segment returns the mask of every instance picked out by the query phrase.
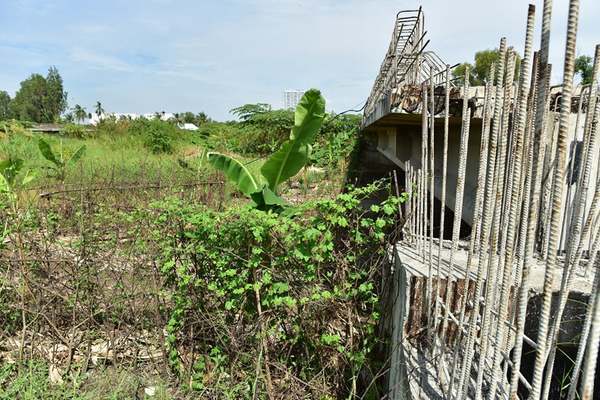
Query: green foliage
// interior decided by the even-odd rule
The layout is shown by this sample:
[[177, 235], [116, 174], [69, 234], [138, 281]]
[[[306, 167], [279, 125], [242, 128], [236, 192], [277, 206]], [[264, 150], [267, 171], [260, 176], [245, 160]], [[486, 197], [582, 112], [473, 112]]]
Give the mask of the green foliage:
[[245, 194], [250, 196], [258, 207], [262, 209], [277, 209], [283, 205], [283, 201], [277, 195], [277, 189], [281, 183], [297, 174], [308, 161], [311, 144], [313, 143], [323, 121], [325, 113], [325, 101], [318, 90], [312, 89], [305, 93], [296, 109], [295, 116], [295, 122], [288, 141], [284, 142], [280, 149], [270, 156], [262, 166], [261, 173], [267, 184], [261, 188], [258, 187], [259, 180], [252, 175], [241, 163], [225, 155], [214, 152], [208, 154], [208, 160], [214, 167], [226, 173], [227, 177]]
[[[294, 125], [294, 110], [272, 110], [266, 105], [243, 105], [246, 111], [245, 118], [242, 122], [231, 121], [226, 123], [210, 122], [202, 125], [196, 135], [208, 149], [221, 152], [232, 152], [253, 157], [262, 157], [270, 155], [276, 151], [289, 139], [290, 131]], [[330, 114], [325, 117], [320, 133], [313, 144], [313, 150], [309, 155], [311, 164], [334, 169], [338, 166], [339, 161], [345, 159], [352, 149], [360, 124], [361, 116], [349, 114], [339, 115]], [[250, 113], [248, 109], [257, 109], [257, 112]]]
[[79, 123], [81, 123], [86, 118], [87, 114], [87, 112], [85, 108], [78, 104], [76, 104], [73, 108], [73, 115], [75, 120]]
[[183, 113], [175, 113], [175, 117], [178, 123], [191, 123], [199, 127], [209, 122], [210, 118], [203, 112], [196, 114], [192, 112], [188, 111]]
[[28, 171], [24, 176], [20, 177], [20, 173], [23, 168], [24, 164], [23, 160], [18, 158], [11, 158], [0, 161], [0, 195], [13, 195], [16, 189], [26, 185], [33, 180], [35, 176]]
[[[293, 375], [315, 384], [332, 397], [349, 393], [353, 376], [357, 377], [378, 340], [375, 328], [381, 315], [380, 290], [382, 264], [387, 261], [385, 234], [393, 225], [399, 199], [393, 197], [367, 212], [360, 203], [381, 188], [373, 185], [362, 189], [352, 189], [334, 199], [307, 203], [282, 215], [246, 208], [215, 212], [173, 200], [158, 205], [157, 238], [163, 242], [163, 273], [168, 286], [173, 288], [166, 340], [171, 367], [186, 381], [192, 381], [192, 387], [200, 391], [218, 382], [230, 387], [248, 387], [257, 380], [265, 378], [254, 374], [264, 352], [281, 368], [280, 373]], [[192, 348], [199, 356], [193, 366], [186, 356]], [[277, 392], [285, 391], [286, 380], [275, 382]], [[250, 398], [252, 394], [247, 392], [235, 398]], [[260, 351], [263, 337], [268, 345]], [[166, 225], [171, 233], [164, 234]]]
[[458, 84], [464, 84], [464, 77], [466, 72], [467, 66], [471, 72], [470, 79], [470, 85], [477, 85], [480, 83], [479, 79], [472, 74], [474, 68], [472, 64], [465, 62], [455, 67], [452, 71], [453, 78], [457, 80]]
[[271, 111], [271, 107], [269, 104], [261, 103], [257, 103], [255, 104], [248, 104], [232, 109], [231, 113], [238, 117], [240, 120], [248, 122], [249, 121], [255, 121], [258, 116], [267, 112]]
[[[466, 68], [468, 65], [470, 72], [470, 84], [474, 86], [480, 86], [485, 85], [491, 65], [498, 62], [500, 54], [498, 49], [492, 50], [488, 49], [476, 52], [474, 58], [475, 62], [474, 65], [466, 62], [459, 65], [452, 72], [453, 76], [461, 85], [464, 81], [464, 77]], [[517, 55], [514, 80], [518, 79], [519, 76], [521, 59], [517, 53]]]
[[249, 170], [239, 161], [231, 157], [222, 154], [209, 152], [207, 155], [208, 160], [214, 167], [223, 172], [230, 181], [234, 182], [238, 189], [243, 193], [248, 196], [260, 190], [259, 183]]
[[330, 115], [325, 121], [321, 130], [322, 134], [318, 137], [310, 155], [311, 163], [321, 167], [326, 167], [331, 172], [337, 169], [339, 162], [347, 160], [354, 148], [358, 136], [360, 124], [362, 116], [355, 114], [345, 114], [343, 115]]
[[46, 96], [44, 100], [46, 117], [48, 121], [56, 121], [67, 108], [67, 94], [64, 90], [63, 85], [63, 80], [56, 67], [50, 67], [46, 79], [46, 84], [47, 88], [46, 92]]
[[0, 120], [6, 120], [11, 118], [11, 114], [10, 105], [11, 99], [9, 94], [5, 91], [0, 91]]
[[239, 132], [238, 136], [229, 141], [233, 146], [232, 150], [243, 153], [266, 155], [272, 153], [282, 145], [289, 137], [290, 130], [294, 125], [294, 112], [291, 110], [272, 110], [270, 105], [261, 103], [256, 104], [249, 104], [233, 109], [232, 113], [237, 116], [242, 122], [238, 124]]
[[271, 191], [276, 192], [277, 188], [281, 183], [297, 174], [308, 161], [310, 147], [314, 141], [316, 136], [322, 125], [325, 114], [325, 101], [318, 90], [309, 90], [304, 95], [296, 108], [295, 115], [295, 123], [290, 135], [290, 140], [284, 143], [280, 149], [269, 157], [261, 169], [261, 173], [265, 178]]
[[45, 78], [39, 74], [32, 74], [29, 78], [21, 82], [20, 87], [11, 104], [11, 112], [17, 119], [24, 120], [28, 120], [36, 122], [51, 122], [48, 119], [44, 110], [44, 102], [43, 100], [47, 90], [47, 84]]
[[72, 165], [78, 162], [84, 154], [86, 149], [86, 145], [83, 145], [77, 149], [74, 153], [68, 156], [62, 150], [57, 156], [53, 151], [48, 143], [44, 139], [40, 138], [38, 141], [38, 147], [43, 157], [52, 164], [49, 168], [53, 171], [56, 177], [60, 181], [64, 181], [66, 173], [67, 166]]
[[76, 124], [68, 123], [62, 128], [61, 133], [65, 136], [77, 138], [83, 138], [87, 136], [88, 132], [85, 127]]
[[173, 143], [178, 134], [178, 130], [172, 123], [158, 119], [147, 120], [149, 119], [140, 118], [130, 122], [127, 129], [129, 134], [137, 135], [143, 137], [145, 146], [155, 154], [170, 153], [173, 151]]
[[[142, 382], [145, 380], [138, 373], [130, 372], [124, 369], [115, 370], [111, 369], [97, 369], [83, 377], [74, 375], [73, 377], [65, 376], [66, 383], [52, 384], [48, 378], [50, 369], [47, 363], [39, 360], [31, 360], [22, 365], [6, 363], [0, 366], [0, 400], [106, 400], [139, 399], [167, 400], [173, 398], [166, 391], [163, 385], [152, 382]], [[150, 384], [157, 389], [154, 396], [145, 396], [142, 389], [145, 384]]]
[[101, 102], [99, 101], [97, 101], [95, 107], [95, 113], [97, 117], [101, 117], [104, 113], [105, 111], [103, 107]]
[[579, 74], [581, 78], [581, 84], [590, 84], [592, 80], [593, 67], [592, 58], [586, 55], [582, 55], [577, 57], [575, 61], [575, 72]]
[[64, 91], [62, 79], [56, 68], [50, 68], [46, 77], [39, 74], [33, 74], [27, 79], [21, 82], [20, 87], [10, 105], [11, 113], [15, 118], [22, 120], [38, 122], [53, 122], [57, 120], [62, 112], [66, 109], [67, 103], [67, 93]]

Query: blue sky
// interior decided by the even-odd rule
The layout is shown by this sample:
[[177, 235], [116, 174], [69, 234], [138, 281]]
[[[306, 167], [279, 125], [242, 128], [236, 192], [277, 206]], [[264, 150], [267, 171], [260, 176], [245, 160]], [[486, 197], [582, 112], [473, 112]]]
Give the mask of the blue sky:
[[[14, 94], [22, 80], [33, 72], [44, 73], [50, 65], [56, 65], [63, 77], [71, 106], [78, 103], [90, 109], [99, 99], [109, 112], [204, 111], [216, 119], [230, 119], [229, 109], [249, 102], [265, 102], [281, 107], [283, 89], [321, 88], [328, 102], [328, 108], [339, 112], [364, 103], [388, 45], [396, 11], [424, 6], [430, 48], [451, 64], [471, 59], [476, 50], [495, 47], [502, 35], [520, 51], [522, 47], [527, 0], [453, 0], [425, 0], [421, 2], [382, 0], [107, 0], [100, 1], [72, 0], [0, 0], [0, 89]], [[581, 15], [577, 53], [592, 54], [595, 44], [600, 42], [600, 0], [581, 0]], [[567, 6], [567, 0], [555, 0], [551, 60], [555, 63], [553, 80], [560, 81]], [[535, 1], [540, 14], [542, 1]]]

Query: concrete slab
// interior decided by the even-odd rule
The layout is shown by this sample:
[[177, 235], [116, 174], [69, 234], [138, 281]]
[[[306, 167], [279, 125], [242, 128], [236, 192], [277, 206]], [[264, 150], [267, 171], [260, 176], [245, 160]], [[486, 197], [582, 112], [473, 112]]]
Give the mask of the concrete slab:
[[[416, 237], [412, 243], [404, 242], [397, 245], [397, 254], [408, 274], [414, 276], [429, 277], [429, 256], [423, 257], [422, 254], [429, 254], [429, 243], [428, 238], [420, 239]], [[453, 261], [452, 276], [457, 279], [465, 279], [468, 256], [468, 242], [461, 240], [458, 250], [454, 253]], [[586, 275], [587, 264], [585, 259], [576, 272], [572, 290], [587, 294], [591, 293], [594, 277]], [[529, 285], [531, 289], [538, 292], [542, 292], [546, 267], [546, 261], [536, 258], [531, 270]], [[446, 278], [450, 270], [451, 241], [443, 241], [440, 260], [440, 271], [439, 276]], [[434, 239], [432, 249], [433, 277], [438, 276], [437, 267], [439, 247], [439, 239]], [[560, 288], [564, 262], [561, 256], [559, 260], [559, 267], [556, 271], [553, 288], [557, 292]], [[467, 276], [472, 280], [476, 280], [479, 261], [478, 257], [473, 257], [472, 264]], [[487, 278], [487, 268], [483, 269], [484, 280]], [[419, 252], [419, 246], [424, 246], [425, 252]], [[514, 274], [516, 270], [516, 262], [512, 269]]]

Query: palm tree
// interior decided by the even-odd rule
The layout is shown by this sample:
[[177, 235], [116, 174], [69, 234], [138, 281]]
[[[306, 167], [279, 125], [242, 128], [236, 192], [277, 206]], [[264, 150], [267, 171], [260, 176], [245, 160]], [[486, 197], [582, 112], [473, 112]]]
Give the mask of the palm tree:
[[100, 120], [101, 117], [105, 112], [100, 101], [97, 101], [95, 108], [95, 113]]
[[86, 109], [78, 104], [73, 107], [73, 111], [75, 119], [78, 123], [81, 123], [87, 117], [87, 113]]

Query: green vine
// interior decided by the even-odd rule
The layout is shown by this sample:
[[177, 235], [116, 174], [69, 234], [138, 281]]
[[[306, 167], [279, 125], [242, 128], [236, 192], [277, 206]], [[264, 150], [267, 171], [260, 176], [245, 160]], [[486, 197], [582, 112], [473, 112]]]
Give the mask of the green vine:
[[[356, 378], [378, 340], [376, 329], [380, 316], [381, 270], [387, 258], [386, 234], [394, 227], [399, 198], [393, 197], [367, 209], [360, 205], [380, 187], [372, 185], [364, 188], [354, 188], [332, 200], [323, 200], [305, 204], [281, 214], [246, 208], [218, 212], [193, 206], [186, 206], [175, 200], [160, 203], [158, 224], [169, 224], [173, 237], [163, 238], [164, 258], [162, 271], [168, 285], [173, 287], [166, 342], [171, 366], [181, 379], [188, 380], [192, 388], [203, 391], [214, 379], [247, 392], [257, 378], [252, 360], [260, 359], [261, 343], [267, 343], [266, 354], [277, 367], [273, 385], [283, 384], [279, 375], [282, 370], [298, 376], [304, 381], [317, 379], [330, 395], [349, 391], [347, 375]], [[215, 351], [221, 356], [218, 364], [214, 361]]]

